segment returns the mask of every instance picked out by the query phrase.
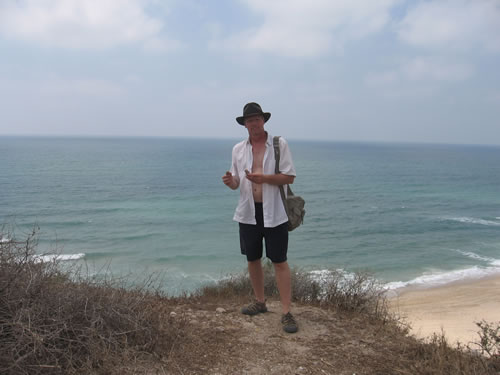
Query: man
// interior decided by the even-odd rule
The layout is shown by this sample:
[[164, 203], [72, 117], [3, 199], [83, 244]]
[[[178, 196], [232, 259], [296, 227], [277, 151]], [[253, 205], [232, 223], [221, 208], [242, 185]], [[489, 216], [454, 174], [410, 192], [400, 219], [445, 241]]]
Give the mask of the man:
[[241, 253], [247, 257], [249, 274], [256, 301], [242, 309], [242, 314], [253, 315], [267, 312], [264, 293], [264, 276], [261, 260], [263, 249], [262, 239], [265, 239], [266, 255], [273, 264], [283, 312], [281, 322], [285, 331], [289, 333], [297, 333], [298, 325], [290, 311], [291, 305], [291, 273], [287, 262], [288, 234], [287, 224], [288, 218], [280, 194], [279, 185], [293, 184], [296, 174], [287, 142], [281, 136], [279, 141], [280, 153], [279, 174], [275, 174], [275, 160], [273, 146], [273, 137], [264, 130], [264, 125], [272, 115], [268, 112], [263, 112], [259, 104], [253, 102], [244, 105], [243, 116], [237, 117], [236, 121], [247, 129], [249, 138], [235, 145], [232, 152], [232, 168], [222, 177], [223, 183], [233, 190], [240, 188], [240, 198], [233, 219], [239, 223]]

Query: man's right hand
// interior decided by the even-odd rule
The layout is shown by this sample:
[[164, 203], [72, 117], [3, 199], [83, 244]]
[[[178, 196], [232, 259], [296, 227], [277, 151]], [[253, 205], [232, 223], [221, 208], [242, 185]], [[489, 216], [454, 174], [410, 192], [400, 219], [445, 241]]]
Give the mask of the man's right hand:
[[232, 189], [234, 189], [235, 182], [233, 177], [231, 173], [232, 172], [227, 171], [225, 175], [222, 178], [222, 180], [224, 184]]

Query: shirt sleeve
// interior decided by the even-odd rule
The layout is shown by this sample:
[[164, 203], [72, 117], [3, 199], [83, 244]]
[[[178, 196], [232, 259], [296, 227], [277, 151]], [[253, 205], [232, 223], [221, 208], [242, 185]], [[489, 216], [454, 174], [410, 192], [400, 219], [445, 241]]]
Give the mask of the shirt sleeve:
[[237, 153], [236, 146], [235, 146], [232, 151], [232, 161], [231, 165], [230, 172], [235, 180], [238, 182], [238, 186], [240, 182], [240, 181], [238, 168], [236, 160], [237, 160], [236, 155]]
[[279, 169], [281, 174], [292, 176], [296, 176], [296, 172], [294, 166], [290, 149], [286, 140], [280, 137], [280, 158]]

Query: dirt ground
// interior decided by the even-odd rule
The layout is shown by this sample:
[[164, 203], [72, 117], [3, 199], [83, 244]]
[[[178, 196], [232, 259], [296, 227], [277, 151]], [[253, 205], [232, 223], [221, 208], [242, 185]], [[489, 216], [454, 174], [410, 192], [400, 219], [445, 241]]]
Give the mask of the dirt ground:
[[387, 337], [392, 335], [391, 328], [379, 323], [370, 323], [360, 317], [343, 316], [333, 311], [311, 306], [294, 306], [292, 311], [299, 324], [299, 332], [290, 335], [283, 331], [280, 323], [281, 313], [279, 301], [267, 301], [269, 312], [251, 317], [243, 315], [240, 311], [242, 304], [235, 302], [215, 305], [197, 304], [178, 306], [171, 315], [171, 319], [184, 319], [187, 329], [196, 334], [197, 340], [186, 343], [179, 339], [179, 347], [172, 351], [166, 368], [159, 369], [157, 373], [196, 374], [240, 374], [244, 375], [281, 374], [377, 374], [400, 373], [395, 369], [390, 370], [384, 358], [390, 348], [386, 342]]

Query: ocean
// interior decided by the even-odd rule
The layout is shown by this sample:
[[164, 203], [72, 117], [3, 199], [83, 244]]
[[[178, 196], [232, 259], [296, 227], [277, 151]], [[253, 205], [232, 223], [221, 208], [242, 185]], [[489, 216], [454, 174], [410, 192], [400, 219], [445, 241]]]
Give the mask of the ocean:
[[[161, 275], [161, 286], [170, 294], [190, 291], [246, 269], [246, 262], [239, 249], [238, 224], [231, 220], [240, 194], [223, 185], [221, 177], [230, 166], [232, 146], [240, 140], [156, 138], [9, 137], [0, 137], [0, 241], [8, 241], [10, 236], [22, 240], [35, 227], [39, 227], [37, 252], [47, 259], [58, 257], [64, 264], [80, 266], [90, 275], [106, 272], [138, 280], [149, 274]], [[305, 141], [288, 139], [298, 175], [292, 189], [305, 199], [307, 212], [303, 226], [290, 233], [289, 263], [308, 272], [321, 273], [333, 269], [347, 272], [368, 271], [390, 290], [412, 285], [424, 287], [500, 273], [500, 146], [483, 146]]]

